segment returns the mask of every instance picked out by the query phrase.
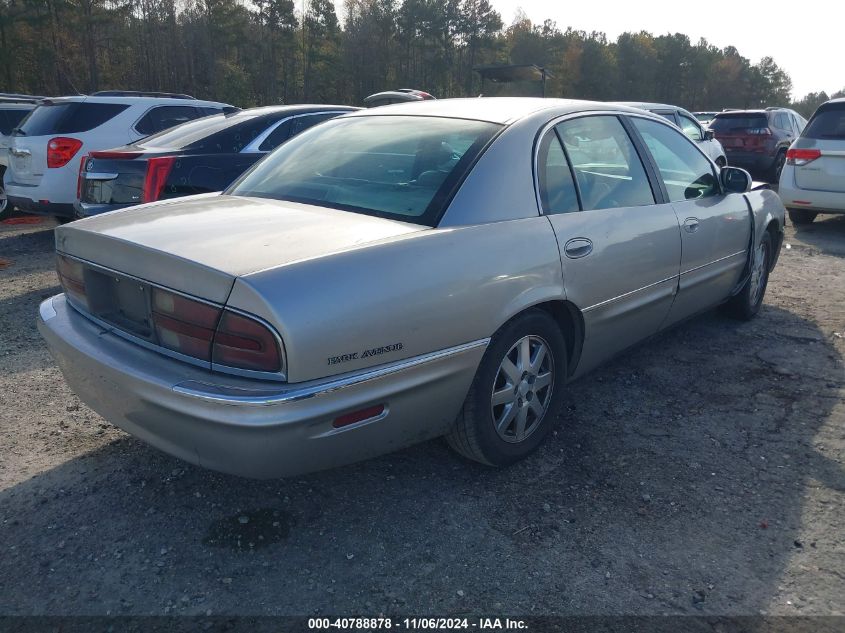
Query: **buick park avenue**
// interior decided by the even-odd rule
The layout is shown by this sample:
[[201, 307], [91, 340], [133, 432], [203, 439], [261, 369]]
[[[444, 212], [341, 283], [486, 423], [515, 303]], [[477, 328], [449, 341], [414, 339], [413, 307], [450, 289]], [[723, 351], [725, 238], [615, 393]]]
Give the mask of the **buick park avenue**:
[[493, 98], [427, 101], [363, 110], [333, 119], [300, 134], [259, 162], [224, 192], [148, 204], [78, 221], [56, 229], [57, 268], [63, 292], [41, 304], [38, 325], [70, 386], [83, 401], [109, 421], [163, 451], [208, 468], [253, 477], [276, 477], [339, 466], [443, 435], [462, 455], [492, 465], [506, 465], [530, 454], [550, 432], [574, 380], [623, 349], [720, 303], [741, 320], [757, 314], [782, 242], [785, 210], [774, 191], [752, 190], [750, 176], [739, 168], [715, 166], [683, 132], [658, 115], [624, 106], [578, 101]]

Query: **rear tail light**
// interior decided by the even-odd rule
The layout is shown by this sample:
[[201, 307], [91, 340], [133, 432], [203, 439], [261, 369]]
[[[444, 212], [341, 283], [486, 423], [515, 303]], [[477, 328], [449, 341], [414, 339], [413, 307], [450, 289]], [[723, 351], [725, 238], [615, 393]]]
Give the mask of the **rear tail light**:
[[211, 361], [211, 348], [216, 326], [220, 317], [221, 308], [166, 291], [154, 287], [152, 294], [152, 318], [159, 344], [168, 349], [206, 361]]
[[47, 164], [48, 168], [57, 168], [64, 167], [76, 154], [82, 146], [82, 141], [73, 138], [65, 137], [54, 137], [48, 142], [47, 159]]
[[[234, 369], [263, 372], [278, 373], [283, 369], [280, 339], [264, 322], [219, 306], [190, 298], [180, 294], [153, 287], [151, 295], [151, 318], [158, 344], [166, 349], [197, 359]], [[58, 254], [57, 259], [57, 271], [61, 286], [72, 302], [86, 311], [90, 311], [85, 280], [85, 267], [80, 261]]]
[[85, 284], [83, 265], [79, 262], [62, 255], [57, 255], [57, 272], [61, 287], [71, 300], [87, 310], [88, 306], [87, 292]]
[[270, 329], [261, 322], [224, 308], [214, 339], [212, 358], [212, 363], [249, 370], [267, 372], [277, 372], [281, 370], [281, 357], [279, 345], [276, 337]]
[[113, 150], [108, 151], [92, 151], [89, 156], [92, 158], [101, 159], [133, 159], [138, 157], [142, 154], [140, 152], [136, 152]]
[[786, 156], [787, 164], [797, 166], [803, 166], [821, 157], [822, 155], [821, 151], [817, 149], [789, 149]]
[[170, 156], [168, 157], [159, 157], [147, 159], [147, 168], [143, 187], [142, 202], [146, 203], [158, 200], [176, 159], [175, 157]]
[[155, 288], [152, 293], [153, 321], [159, 343], [165, 348], [202, 360], [237, 369], [275, 373], [281, 370], [281, 353], [277, 337], [267, 326], [257, 320], [223, 308], [185, 297], [175, 293]]
[[767, 127], [760, 128], [750, 128], [746, 130], [749, 135], [764, 135], [771, 136], [772, 134], [771, 130]]
[[77, 194], [76, 196], [77, 200], [81, 200], [82, 196], [83, 184], [83, 179], [82, 175], [85, 169], [85, 165], [86, 161], [89, 157], [87, 154], [82, 156], [79, 167], [77, 183]]

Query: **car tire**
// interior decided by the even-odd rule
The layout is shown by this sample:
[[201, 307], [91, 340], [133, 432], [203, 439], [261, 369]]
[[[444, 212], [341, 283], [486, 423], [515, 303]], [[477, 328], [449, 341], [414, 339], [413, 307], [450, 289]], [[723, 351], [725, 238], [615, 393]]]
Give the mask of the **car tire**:
[[739, 293], [732, 297], [725, 305], [726, 311], [735, 318], [742, 320], [750, 320], [759, 312], [766, 291], [773, 254], [773, 241], [770, 231], [765, 231], [758, 246], [755, 250], [751, 273]]
[[0, 174], [0, 222], [10, 217], [12, 213], [13, 209], [13, 205], [9, 203], [7, 195], [4, 187], [2, 183], [2, 174]]
[[783, 150], [779, 151], [771, 168], [770, 173], [770, 181], [775, 184], [779, 183], [781, 173], [786, 161], [786, 152]]
[[563, 400], [567, 369], [567, 356], [565, 340], [559, 326], [549, 314], [539, 309], [532, 309], [510, 320], [491, 338], [457, 420], [447, 435], [447, 441], [452, 448], [467, 458], [493, 466], [504, 466], [524, 458], [536, 450], [553, 426]]
[[789, 219], [793, 225], [807, 225], [812, 223], [818, 214], [815, 212], [799, 209], [788, 209]]

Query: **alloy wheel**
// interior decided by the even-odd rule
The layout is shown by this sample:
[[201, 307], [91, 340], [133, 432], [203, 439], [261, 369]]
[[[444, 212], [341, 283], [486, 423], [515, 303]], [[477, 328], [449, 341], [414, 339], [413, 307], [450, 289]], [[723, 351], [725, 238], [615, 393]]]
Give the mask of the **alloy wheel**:
[[766, 278], [765, 270], [768, 257], [766, 242], [762, 242], [755, 251], [750, 282], [751, 286], [751, 305], [754, 306], [760, 301], [763, 292], [765, 288]]
[[510, 443], [522, 442], [532, 434], [540, 425], [545, 415], [551, 400], [554, 383], [554, 359], [548, 343], [538, 336], [528, 335], [518, 340], [510, 349], [501, 362], [495, 379], [491, 396], [491, 415], [498, 436], [503, 440]]

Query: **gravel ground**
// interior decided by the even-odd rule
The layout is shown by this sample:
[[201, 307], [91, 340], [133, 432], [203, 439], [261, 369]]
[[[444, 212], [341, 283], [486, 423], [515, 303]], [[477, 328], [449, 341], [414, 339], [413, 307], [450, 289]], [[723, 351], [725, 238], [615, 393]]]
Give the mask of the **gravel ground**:
[[38, 301], [58, 291], [52, 260], [52, 225], [0, 225], [0, 600], [0, 614], [436, 614], [597, 614], [796, 615], [845, 614], [845, 293], [845, 217], [829, 217], [797, 231], [791, 227], [760, 316], [751, 323], [737, 323], [712, 312], [633, 349], [572, 386], [557, 432], [535, 456], [507, 470], [492, 470], [460, 459], [439, 440], [357, 465], [293, 479], [259, 482], [209, 472], [177, 461], [124, 434], [90, 411], [69, 391], [34, 328]]

